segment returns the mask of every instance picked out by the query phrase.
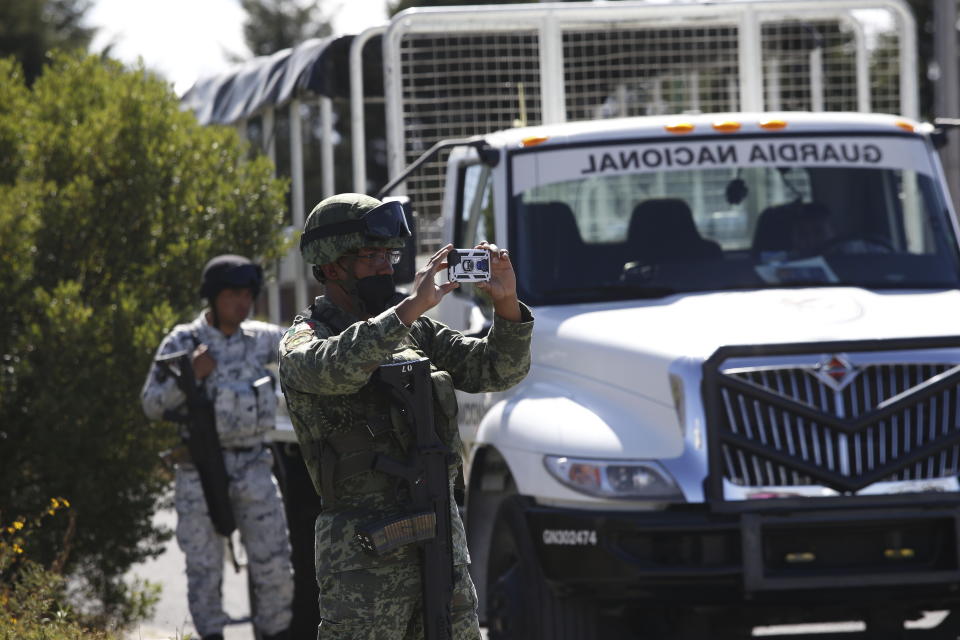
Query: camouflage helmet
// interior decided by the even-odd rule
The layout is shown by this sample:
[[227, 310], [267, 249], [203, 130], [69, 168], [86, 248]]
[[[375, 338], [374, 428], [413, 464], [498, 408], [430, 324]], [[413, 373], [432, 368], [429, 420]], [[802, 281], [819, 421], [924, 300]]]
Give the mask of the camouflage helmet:
[[411, 234], [399, 202], [393, 201], [382, 202], [377, 199], [363, 194], [345, 193], [326, 198], [316, 205], [307, 218], [300, 241], [300, 251], [305, 262], [317, 265], [332, 263], [345, 254], [366, 247], [384, 247], [394, 249], [402, 248]]

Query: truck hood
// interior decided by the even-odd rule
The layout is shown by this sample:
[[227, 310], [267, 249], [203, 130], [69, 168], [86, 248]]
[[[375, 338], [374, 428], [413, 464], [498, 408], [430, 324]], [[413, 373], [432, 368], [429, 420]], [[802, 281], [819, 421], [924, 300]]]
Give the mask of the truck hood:
[[668, 377], [670, 364], [680, 359], [702, 361], [723, 345], [768, 344], [939, 336], [960, 334], [960, 291], [871, 291], [855, 288], [805, 288], [673, 295], [662, 299], [541, 307], [536, 310], [534, 361], [538, 367], [559, 370], [636, 393], [672, 406]]

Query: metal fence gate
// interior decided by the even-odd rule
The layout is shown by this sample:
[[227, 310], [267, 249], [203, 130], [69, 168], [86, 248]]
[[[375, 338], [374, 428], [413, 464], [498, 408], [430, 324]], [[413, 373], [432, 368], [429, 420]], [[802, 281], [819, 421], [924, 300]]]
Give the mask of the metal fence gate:
[[[388, 166], [394, 176], [438, 140], [486, 133], [513, 126], [638, 115], [701, 112], [782, 110], [887, 112], [918, 117], [915, 26], [911, 12], [901, 0], [754, 0], [710, 4], [629, 2], [517, 5], [408, 11], [394, 19], [383, 34]], [[422, 246], [426, 249], [439, 243], [438, 221], [443, 192], [445, 154], [407, 180], [406, 191], [420, 211]]]

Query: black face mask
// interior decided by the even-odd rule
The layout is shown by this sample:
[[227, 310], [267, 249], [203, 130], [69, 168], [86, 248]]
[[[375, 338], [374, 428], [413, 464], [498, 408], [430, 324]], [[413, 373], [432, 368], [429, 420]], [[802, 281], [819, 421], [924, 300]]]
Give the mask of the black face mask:
[[356, 280], [356, 292], [365, 312], [373, 316], [378, 315], [389, 307], [396, 293], [392, 274], [370, 276]]

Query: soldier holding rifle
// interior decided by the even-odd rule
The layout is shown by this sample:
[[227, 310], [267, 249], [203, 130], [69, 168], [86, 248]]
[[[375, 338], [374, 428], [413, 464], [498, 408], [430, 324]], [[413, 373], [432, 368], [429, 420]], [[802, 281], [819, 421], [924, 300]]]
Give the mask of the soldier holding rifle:
[[176, 326], [162, 342], [142, 392], [142, 404], [148, 418], [179, 421], [190, 453], [176, 464], [175, 501], [177, 516], [176, 540], [186, 556], [189, 606], [194, 625], [203, 640], [223, 640], [223, 626], [230, 621], [223, 609], [221, 590], [225, 542], [234, 529], [239, 528], [246, 551], [256, 613], [253, 620], [263, 640], [287, 640], [292, 614], [293, 583], [290, 546], [283, 503], [272, 471], [273, 455], [264, 442], [265, 433], [275, 425], [276, 395], [266, 364], [276, 359], [276, 349], [283, 329], [272, 324], [246, 319], [262, 283], [262, 269], [245, 257], [224, 254], [211, 259], [204, 268], [200, 293], [210, 304], [193, 322]]
[[[458, 284], [434, 282], [452, 246], [441, 248], [418, 273], [409, 296], [397, 295], [391, 276], [409, 230], [400, 205], [357, 194], [341, 194], [321, 201], [307, 218], [300, 251], [327, 290], [289, 329], [280, 344], [280, 380], [308, 469], [324, 506], [316, 524], [316, 569], [320, 588], [321, 640], [479, 638], [476, 593], [467, 569], [469, 562], [463, 526], [455, 503], [448, 496], [461, 464], [455, 389], [471, 392], [504, 390], [522, 380], [529, 368], [532, 315], [516, 296], [516, 278], [507, 252], [483, 243], [491, 258], [491, 281], [478, 285], [490, 294], [496, 315], [486, 338], [469, 338], [423, 315]], [[437, 454], [442, 451], [445, 467], [443, 492], [435, 485]], [[449, 584], [446, 594], [430, 588], [429, 584]], [[437, 560], [448, 547], [447, 567]], [[444, 509], [429, 508], [439, 497]]]

